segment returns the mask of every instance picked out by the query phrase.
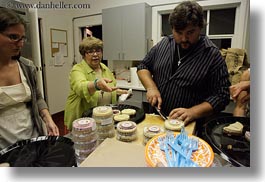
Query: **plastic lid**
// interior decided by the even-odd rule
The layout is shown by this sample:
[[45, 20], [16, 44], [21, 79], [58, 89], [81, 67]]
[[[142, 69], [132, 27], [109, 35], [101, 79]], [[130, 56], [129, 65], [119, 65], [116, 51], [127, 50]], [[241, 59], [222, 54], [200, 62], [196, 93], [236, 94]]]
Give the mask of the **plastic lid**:
[[183, 121], [176, 119], [170, 119], [169, 122], [170, 124], [175, 125], [179, 125], [183, 124]]
[[160, 130], [161, 129], [157, 126], [151, 126], [147, 129], [151, 132], [158, 133]]
[[76, 120], [74, 120], [73, 125], [73, 130], [87, 130], [91, 128], [91, 129], [93, 132], [96, 128], [95, 120], [92, 118], [87, 117], [85, 118], [80, 118]]
[[119, 122], [117, 125], [117, 130], [120, 132], [127, 132], [125, 133], [130, 132], [134, 132], [136, 129], [136, 123], [132, 121], [121, 121], [123, 122]]
[[103, 117], [112, 116], [113, 114], [112, 108], [109, 106], [97, 106], [99, 107], [95, 107], [93, 110], [93, 116], [99, 117]]

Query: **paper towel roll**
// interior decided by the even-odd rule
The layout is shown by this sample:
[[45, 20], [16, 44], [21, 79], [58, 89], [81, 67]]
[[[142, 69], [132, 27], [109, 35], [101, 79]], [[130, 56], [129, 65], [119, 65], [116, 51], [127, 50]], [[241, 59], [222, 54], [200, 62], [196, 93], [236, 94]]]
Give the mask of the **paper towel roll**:
[[130, 70], [131, 84], [134, 86], [139, 86], [141, 83], [138, 77], [137, 72], [137, 67], [131, 67]]

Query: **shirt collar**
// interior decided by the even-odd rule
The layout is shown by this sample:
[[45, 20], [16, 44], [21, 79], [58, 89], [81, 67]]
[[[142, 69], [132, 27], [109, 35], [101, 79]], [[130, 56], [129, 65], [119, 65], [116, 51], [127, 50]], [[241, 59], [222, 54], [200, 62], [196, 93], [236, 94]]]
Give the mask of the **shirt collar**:
[[[87, 62], [83, 59], [81, 62], [81, 64], [85, 67], [86, 67], [87, 72], [90, 73], [95, 71], [87, 64]], [[101, 63], [100, 62], [100, 66], [102, 70], [102, 72], [106, 71], [107, 66], [105, 64]]]

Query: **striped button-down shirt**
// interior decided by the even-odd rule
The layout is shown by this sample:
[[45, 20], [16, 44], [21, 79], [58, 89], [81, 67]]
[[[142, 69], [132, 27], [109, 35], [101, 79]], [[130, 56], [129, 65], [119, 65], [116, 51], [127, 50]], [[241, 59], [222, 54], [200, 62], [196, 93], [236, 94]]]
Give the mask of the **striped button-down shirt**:
[[164, 38], [152, 48], [138, 66], [138, 70], [145, 69], [149, 70], [153, 76], [153, 79], [159, 89], [162, 99], [162, 111], [168, 116], [172, 109], [181, 107], [188, 108], [201, 103], [206, 102], [210, 103], [213, 108], [214, 112], [218, 112], [224, 110], [226, 105], [229, 103], [229, 96], [230, 98], [229, 89], [230, 83], [228, 79], [228, 72], [226, 64], [222, 57], [218, 48], [205, 36], [201, 36], [200, 40], [196, 45], [191, 52], [186, 55], [183, 61], [176, 70], [172, 70], [173, 64], [177, 64], [174, 60], [176, 43], [172, 35]]

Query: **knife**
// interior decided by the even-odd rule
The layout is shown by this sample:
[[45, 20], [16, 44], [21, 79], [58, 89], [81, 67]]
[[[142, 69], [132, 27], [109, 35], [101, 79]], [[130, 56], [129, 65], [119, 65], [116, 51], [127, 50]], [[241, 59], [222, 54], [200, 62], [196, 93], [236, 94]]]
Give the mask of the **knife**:
[[157, 108], [159, 107], [155, 107], [156, 110], [161, 117], [165, 120], [167, 120], [167, 117], [160, 111], [161, 110]]

